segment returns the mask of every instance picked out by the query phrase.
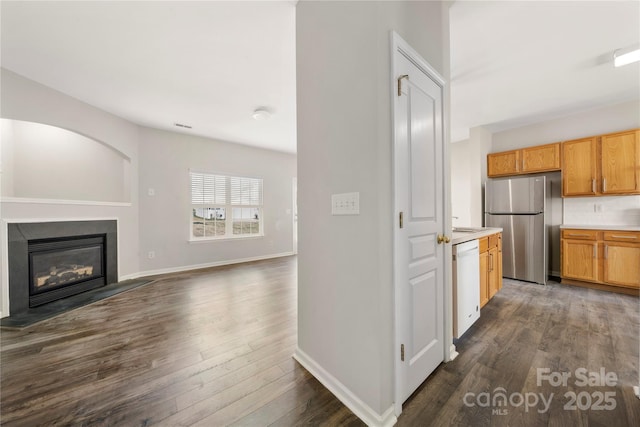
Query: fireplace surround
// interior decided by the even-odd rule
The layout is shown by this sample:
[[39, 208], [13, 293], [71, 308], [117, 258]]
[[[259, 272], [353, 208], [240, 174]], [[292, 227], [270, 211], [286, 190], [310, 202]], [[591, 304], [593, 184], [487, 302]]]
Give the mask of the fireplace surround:
[[11, 316], [33, 307], [113, 283], [117, 282], [117, 220], [88, 220], [86, 221], [68, 221], [17, 223], [9, 223], [7, 228], [8, 246], [9, 299]]

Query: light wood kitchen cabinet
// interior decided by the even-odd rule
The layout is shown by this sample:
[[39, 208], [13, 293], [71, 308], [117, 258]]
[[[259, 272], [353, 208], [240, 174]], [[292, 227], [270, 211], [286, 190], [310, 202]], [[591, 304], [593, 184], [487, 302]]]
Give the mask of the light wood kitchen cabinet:
[[601, 136], [601, 190], [602, 194], [616, 194], [635, 193], [640, 192], [640, 130], [629, 131], [605, 135]]
[[552, 143], [554, 144], [549, 144], [525, 148], [522, 149], [522, 164], [521, 173], [533, 173], [558, 170], [561, 168], [561, 147], [560, 143]]
[[482, 307], [489, 301], [488, 280], [488, 260], [489, 258], [488, 251], [480, 253], [479, 258], [480, 256], [480, 307]]
[[488, 177], [493, 177], [518, 175], [550, 171], [560, 170], [561, 166], [561, 150], [560, 143], [555, 143], [546, 145], [534, 146], [516, 150], [487, 154], [487, 171]]
[[499, 280], [498, 255], [498, 251], [497, 247], [494, 247], [489, 250], [488, 282], [488, 286], [489, 300], [498, 292], [499, 288]]
[[513, 150], [504, 152], [488, 154], [487, 159], [487, 172], [489, 177], [505, 176], [518, 174], [520, 171], [520, 164], [521, 150]]
[[479, 243], [480, 259], [480, 306], [483, 307], [502, 287], [502, 262], [501, 241], [502, 233], [497, 233], [480, 239]]
[[567, 141], [562, 144], [564, 163], [562, 170], [562, 184], [563, 196], [587, 196], [596, 194], [596, 179], [597, 181], [596, 168], [597, 138], [593, 137], [571, 141]]
[[498, 252], [497, 265], [498, 273], [497, 277], [498, 283], [498, 291], [503, 288], [502, 287], [503, 281], [503, 277], [502, 244], [502, 233], [497, 233], [498, 239]]
[[636, 295], [640, 294], [640, 231], [618, 231], [574, 229], [563, 229], [561, 235], [562, 283], [591, 287]]
[[607, 231], [603, 233], [604, 247], [604, 282], [626, 287], [640, 288], [640, 232]]
[[597, 246], [597, 241], [574, 240], [562, 239], [562, 276], [567, 278], [588, 281], [597, 281], [598, 277]]
[[563, 181], [563, 197], [580, 196], [594, 196], [620, 194], [640, 194], [640, 130], [632, 130], [570, 141], [566, 141], [562, 144], [564, 161], [562, 169]]

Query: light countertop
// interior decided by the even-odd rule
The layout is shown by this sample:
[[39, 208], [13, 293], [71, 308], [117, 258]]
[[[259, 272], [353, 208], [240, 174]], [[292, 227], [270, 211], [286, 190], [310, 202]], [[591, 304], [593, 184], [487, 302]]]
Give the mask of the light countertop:
[[[468, 232], [460, 232], [452, 231], [452, 239], [451, 243], [454, 245], [466, 242], [484, 237], [493, 234], [498, 233], [503, 231], [503, 228], [493, 227], [473, 227], [473, 229], [478, 231]], [[465, 227], [458, 227], [461, 228], [467, 228]]]
[[636, 225], [614, 225], [610, 226], [602, 225], [578, 225], [564, 224], [560, 226], [560, 229], [579, 229], [600, 230], [604, 230], [627, 231], [640, 231], [640, 226]]

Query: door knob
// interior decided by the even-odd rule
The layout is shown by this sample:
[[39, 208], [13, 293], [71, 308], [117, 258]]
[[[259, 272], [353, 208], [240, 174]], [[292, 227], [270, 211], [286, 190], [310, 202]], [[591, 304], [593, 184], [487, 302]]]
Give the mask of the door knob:
[[440, 244], [444, 242], [444, 243], [448, 243], [450, 242], [450, 238], [445, 235], [438, 235], [437, 238], [437, 243]]

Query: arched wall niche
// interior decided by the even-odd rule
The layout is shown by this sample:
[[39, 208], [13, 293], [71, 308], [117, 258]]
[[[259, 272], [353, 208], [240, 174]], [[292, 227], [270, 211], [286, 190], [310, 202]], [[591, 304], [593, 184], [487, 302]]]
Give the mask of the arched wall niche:
[[3, 201], [41, 201], [45, 200], [66, 202], [131, 203], [130, 177], [131, 159], [126, 155], [108, 144], [69, 130], [46, 124], [2, 118], [0, 122], [0, 144], [1, 188]]

